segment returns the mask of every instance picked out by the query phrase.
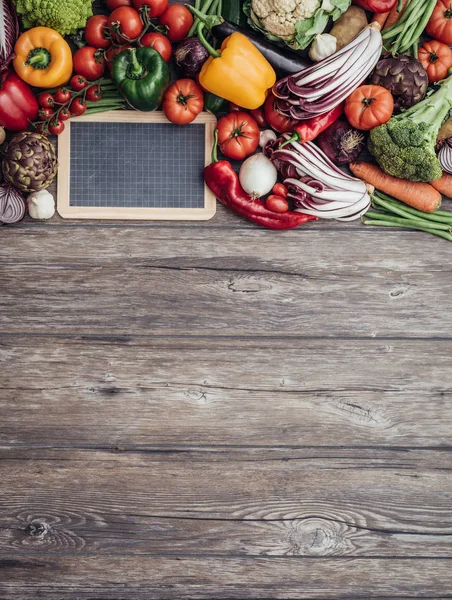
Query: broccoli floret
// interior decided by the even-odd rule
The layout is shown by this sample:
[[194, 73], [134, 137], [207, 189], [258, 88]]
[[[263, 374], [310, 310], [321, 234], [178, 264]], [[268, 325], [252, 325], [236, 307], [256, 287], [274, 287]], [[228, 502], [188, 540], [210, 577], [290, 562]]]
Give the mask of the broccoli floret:
[[92, 0], [15, 0], [16, 11], [21, 17], [24, 29], [28, 29], [39, 25], [48, 27], [57, 31], [62, 35], [66, 35], [75, 33], [80, 29], [85, 27], [88, 18], [93, 15], [92, 8]]
[[385, 124], [376, 128], [370, 132], [369, 149], [382, 169], [389, 174], [396, 177], [416, 181], [429, 182], [440, 178], [442, 174], [442, 169], [435, 153], [436, 138], [439, 130], [452, 107], [452, 76], [444, 82], [439, 90], [421, 102], [402, 113], [393, 117]]

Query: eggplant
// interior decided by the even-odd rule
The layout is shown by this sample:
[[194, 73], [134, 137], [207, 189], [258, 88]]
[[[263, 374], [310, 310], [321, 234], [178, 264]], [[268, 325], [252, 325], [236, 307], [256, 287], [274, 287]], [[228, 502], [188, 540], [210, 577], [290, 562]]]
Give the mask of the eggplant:
[[312, 65], [313, 63], [295, 51], [285, 48], [279, 48], [258, 35], [253, 33], [246, 29], [222, 19], [220, 24], [212, 26], [211, 31], [215, 38], [221, 41], [228, 37], [234, 33], [240, 33], [246, 36], [257, 48], [277, 72], [281, 76], [283, 76], [301, 71], [303, 69]]

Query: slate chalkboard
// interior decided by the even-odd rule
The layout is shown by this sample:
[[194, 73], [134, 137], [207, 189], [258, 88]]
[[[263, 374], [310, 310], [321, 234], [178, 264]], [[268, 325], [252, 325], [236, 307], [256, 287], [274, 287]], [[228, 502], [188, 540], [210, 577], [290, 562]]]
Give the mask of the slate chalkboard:
[[191, 124], [184, 126], [176, 126], [168, 122], [162, 113], [139, 113], [135, 111], [117, 111], [82, 117], [69, 122], [70, 126], [59, 138], [58, 212], [65, 218], [185, 219], [208, 219], [215, 213], [215, 200], [203, 181], [203, 168], [209, 161], [215, 118], [207, 113], [203, 113]]

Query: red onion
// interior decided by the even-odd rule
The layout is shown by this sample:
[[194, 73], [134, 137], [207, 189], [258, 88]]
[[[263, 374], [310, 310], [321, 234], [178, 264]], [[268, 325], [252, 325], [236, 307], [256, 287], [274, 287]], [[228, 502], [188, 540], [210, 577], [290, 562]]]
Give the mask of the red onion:
[[452, 174], [452, 137], [445, 140], [438, 153], [438, 157], [442, 170], [448, 174]]
[[0, 72], [5, 70], [8, 68], [9, 64], [15, 56], [14, 51], [14, 46], [19, 34], [19, 26], [17, 14], [13, 2], [10, 0], [0, 0]]
[[[273, 151], [270, 158], [276, 164], [278, 169], [287, 173], [287, 164], [295, 167], [297, 175], [284, 178], [284, 183], [289, 192], [288, 196], [302, 212], [323, 218], [345, 221], [353, 220], [358, 218], [367, 211], [371, 203], [368, 186], [362, 181], [347, 174], [338, 169], [322, 151], [312, 141], [302, 144], [292, 142], [279, 150]], [[284, 134], [283, 139], [288, 140], [290, 135]]]
[[342, 119], [339, 119], [318, 136], [315, 141], [316, 143], [331, 161], [338, 165], [348, 164], [356, 160], [363, 149], [365, 144], [365, 138], [363, 133], [353, 128], [349, 123]]
[[335, 108], [359, 86], [373, 70], [380, 57], [382, 45], [382, 40], [378, 25], [371, 24], [346, 46], [318, 63], [295, 74], [290, 75], [279, 81], [273, 87], [273, 94], [279, 99], [277, 105], [279, 110], [287, 117], [292, 119], [303, 120], [318, 116]]
[[203, 65], [209, 57], [209, 53], [197, 37], [189, 37], [180, 42], [174, 52], [174, 57], [177, 65], [181, 70], [182, 74], [186, 77], [195, 78], [200, 71]]
[[12, 185], [0, 185], [0, 223], [7, 224], [12, 224], [17, 222], [24, 218], [26, 207], [25, 200], [19, 191], [15, 188]]

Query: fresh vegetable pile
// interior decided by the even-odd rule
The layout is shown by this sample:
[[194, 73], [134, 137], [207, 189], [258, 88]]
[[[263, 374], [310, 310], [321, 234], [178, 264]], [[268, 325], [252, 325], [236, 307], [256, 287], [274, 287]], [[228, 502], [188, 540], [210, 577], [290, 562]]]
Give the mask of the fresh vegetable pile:
[[[438, 210], [443, 198], [452, 196], [452, 0], [194, 0], [188, 4], [156, 0], [96, 0], [94, 12], [92, 0], [0, 0], [0, 136], [3, 183], [0, 188], [0, 222], [10, 224], [22, 219], [27, 210], [32, 218], [47, 219], [54, 215], [54, 200], [47, 190], [58, 170], [57, 157], [49, 136], [61, 134], [67, 120], [88, 113], [115, 110], [162, 111], [175, 126], [185, 126], [206, 109], [218, 117], [211, 163], [204, 171], [205, 182], [223, 205], [257, 224], [271, 229], [291, 229], [319, 219], [362, 220], [365, 225], [409, 228], [434, 234], [452, 242], [452, 213]], [[358, 160], [367, 147], [375, 161]]]

